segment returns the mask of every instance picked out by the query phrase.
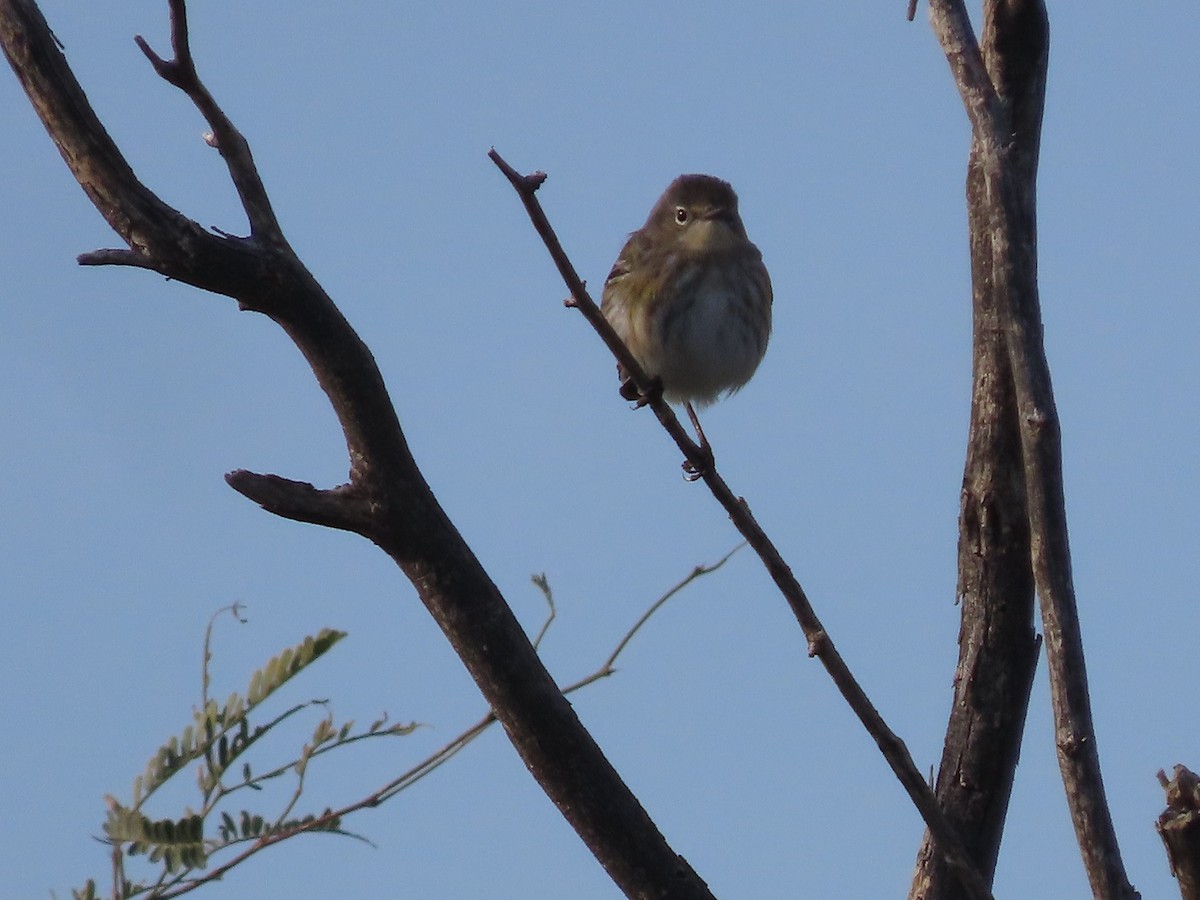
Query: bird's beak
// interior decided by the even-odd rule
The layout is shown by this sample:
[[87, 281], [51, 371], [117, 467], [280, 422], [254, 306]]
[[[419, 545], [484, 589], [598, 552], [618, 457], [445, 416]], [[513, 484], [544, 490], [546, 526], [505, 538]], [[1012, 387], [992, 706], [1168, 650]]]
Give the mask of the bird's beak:
[[740, 237], [736, 222], [736, 216], [732, 211], [722, 207], [709, 207], [700, 212], [694, 221], [693, 226], [685, 231], [682, 236], [685, 244], [694, 250], [701, 251], [723, 250], [735, 245]]

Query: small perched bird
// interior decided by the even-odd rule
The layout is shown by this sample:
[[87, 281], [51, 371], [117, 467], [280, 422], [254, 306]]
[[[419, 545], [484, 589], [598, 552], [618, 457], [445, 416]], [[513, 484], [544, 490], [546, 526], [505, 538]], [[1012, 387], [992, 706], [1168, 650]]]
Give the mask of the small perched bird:
[[[711, 458], [711, 451], [693, 406], [705, 406], [740, 389], [751, 378], [765, 353], [771, 329], [772, 287], [758, 248], [749, 240], [739, 214], [737, 195], [728, 183], [710, 175], [688, 174], [674, 180], [655, 204], [644, 226], [631, 234], [607, 278], [602, 295], [601, 310], [648, 376], [661, 380], [663, 399], [684, 405], [697, 431], [701, 450]], [[631, 400], [643, 399], [619, 365], [623, 396]], [[690, 478], [702, 475], [685, 462]]]

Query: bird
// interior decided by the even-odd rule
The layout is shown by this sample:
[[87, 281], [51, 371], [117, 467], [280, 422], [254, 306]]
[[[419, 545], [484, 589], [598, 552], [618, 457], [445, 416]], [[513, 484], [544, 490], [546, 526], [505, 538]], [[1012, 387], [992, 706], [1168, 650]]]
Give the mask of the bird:
[[[643, 226], [629, 236], [604, 283], [601, 312], [668, 403], [683, 404], [696, 430], [700, 451], [707, 465], [700, 469], [685, 460], [684, 469], [689, 481], [700, 477], [712, 463], [712, 451], [695, 412], [738, 391], [752, 378], [765, 353], [770, 335], [773, 298], [771, 281], [759, 249], [750, 241], [739, 213], [737, 196], [730, 183], [707, 174], [684, 174], [675, 179], [658, 199]], [[622, 396], [643, 406], [648, 401], [618, 363]]]

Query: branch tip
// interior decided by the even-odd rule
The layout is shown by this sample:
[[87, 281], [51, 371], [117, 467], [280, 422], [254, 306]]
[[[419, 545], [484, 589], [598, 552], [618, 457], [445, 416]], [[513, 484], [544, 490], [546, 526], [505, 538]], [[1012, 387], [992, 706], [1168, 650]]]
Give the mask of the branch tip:
[[354, 532], [369, 537], [374, 531], [375, 520], [371, 507], [354, 484], [348, 484], [332, 489], [319, 489], [310, 483], [288, 479], [272, 474], [261, 474], [243, 470], [236, 470], [226, 474], [225, 480], [234, 490], [261, 506], [264, 510], [288, 519]]
[[139, 34], [134, 36], [135, 43], [146, 57], [158, 74], [162, 77], [167, 78], [165, 70], [168, 65], [168, 61], [159, 56], [151, 47], [147, 41], [142, 35]]
[[147, 256], [139, 251], [122, 248], [103, 248], [79, 254], [76, 258], [77, 263], [82, 266], [123, 266], [141, 268], [159, 271], [155, 263]]
[[171, 41], [174, 54], [174, 59], [166, 60], [155, 52], [141, 35], [135, 35], [135, 42], [149, 61], [157, 74], [172, 85], [190, 93], [189, 89], [198, 85], [198, 78], [191, 53], [188, 30], [185, 0], [169, 0]]
[[523, 198], [531, 197], [546, 180], [548, 176], [545, 172], [539, 170], [527, 175], [519, 172], [506, 162], [493, 147], [488, 151], [488, 156], [501, 171]]

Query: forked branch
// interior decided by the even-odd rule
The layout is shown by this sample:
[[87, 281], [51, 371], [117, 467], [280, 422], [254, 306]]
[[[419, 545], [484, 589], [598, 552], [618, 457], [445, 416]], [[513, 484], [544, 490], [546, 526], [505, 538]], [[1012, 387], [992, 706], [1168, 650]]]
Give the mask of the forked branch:
[[200, 79], [191, 52], [185, 0], [169, 0], [171, 36], [174, 58], [168, 61], [159, 56], [141, 35], [136, 36], [134, 40], [151, 63], [158, 75], [187, 95], [213, 130], [209, 143], [217, 148], [228, 163], [229, 172], [250, 223], [252, 236], [263, 240], [282, 241], [282, 232], [254, 162], [248, 143], [221, 109]]
[[1083, 860], [1095, 897], [1124, 899], [1138, 896], [1126, 877], [1104, 789], [1091, 711], [1084, 655], [1072, 575], [1063, 486], [1060, 428], [1045, 351], [1037, 282], [1036, 227], [1036, 169], [1049, 46], [1049, 24], [1043, 0], [985, 0], [983, 49], [977, 41], [962, 0], [929, 0], [931, 24], [946, 56], [972, 127], [970, 214], [978, 252], [989, 257], [984, 267], [991, 282], [985, 287], [1002, 339], [1017, 414], [1030, 546], [1030, 567], [1039, 600], [1049, 671], [1058, 760]]
[[414, 461], [381, 376], [369, 350], [282, 237], [247, 145], [197, 78], [187, 35], [184, 0], [170, 0], [174, 61], [165, 61], [139, 41], [155, 70], [185, 91], [207, 120], [245, 209], [252, 233], [246, 239], [208, 231], [164, 202], [138, 180], [97, 118], [33, 0], [0, 0], [0, 44], [31, 102], [79, 183], [129, 249], [87, 255], [85, 263], [136, 265], [236, 299], [241, 308], [265, 314], [282, 327], [305, 356], [339, 419], [349, 453], [349, 485], [323, 492], [303, 483], [245, 473], [231, 475], [231, 484], [280, 514], [357, 532], [380, 546], [401, 568], [467, 668], [529, 770], [624, 893], [633, 898], [711, 898], [708, 887], [667, 842], [578, 719], [496, 587], [441, 508]]

